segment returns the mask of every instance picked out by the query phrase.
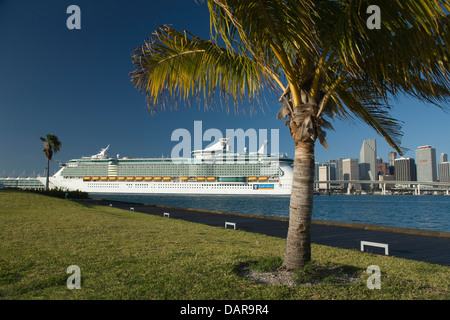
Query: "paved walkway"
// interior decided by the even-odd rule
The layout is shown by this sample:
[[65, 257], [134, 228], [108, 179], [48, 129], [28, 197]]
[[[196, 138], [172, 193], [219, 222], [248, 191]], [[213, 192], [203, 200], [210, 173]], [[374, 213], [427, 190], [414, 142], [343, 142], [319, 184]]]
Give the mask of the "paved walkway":
[[[389, 245], [389, 255], [396, 257], [442, 265], [450, 266], [450, 233], [417, 230], [355, 224], [351, 224], [317, 221], [313, 221], [311, 228], [311, 239], [312, 243], [347, 249], [353, 249], [360, 250], [361, 241], [366, 241], [384, 243]], [[236, 224], [236, 229], [282, 238], [286, 238], [288, 227], [288, 219], [271, 217], [188, 209], [114, 201], [94, 199], [80, 200], [94, 204], [111, 206], [127, 210], [132, 209], [137, 212], [161, 216], [169, 212], [169, 218], [179, 219], [219, 227], [225, 227], [225, 222], [231, 222]], [[365, 251], [377, 254], [384, 254], [384, 248], [366, 247]]]

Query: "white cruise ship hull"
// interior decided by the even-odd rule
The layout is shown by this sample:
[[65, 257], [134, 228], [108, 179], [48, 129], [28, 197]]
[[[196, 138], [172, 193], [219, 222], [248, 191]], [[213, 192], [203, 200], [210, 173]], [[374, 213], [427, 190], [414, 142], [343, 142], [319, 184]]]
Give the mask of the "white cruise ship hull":
[[80, 179], [66, 179], [59, 177], [50, 177], [50, 187], [73, 191], [77, 190], [90, 193], [107, 193], [130, 194], [187, 194], [210, 195], [291, 195], [291, 185], [287, 183], [247, 183], [243, 184], [223, 183], [214, 182], [212, 183], [207, 182], [203, 183], [195, 182], [141, 182], [137, 181], [129, 182], [116, 182], [106, 181], [87, 182]]

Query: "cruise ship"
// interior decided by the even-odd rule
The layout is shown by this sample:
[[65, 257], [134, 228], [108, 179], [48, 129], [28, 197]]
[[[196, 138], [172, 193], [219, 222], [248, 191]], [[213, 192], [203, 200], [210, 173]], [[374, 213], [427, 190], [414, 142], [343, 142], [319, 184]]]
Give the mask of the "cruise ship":
[[190, 158], [143, 158], [111, 157], [107, 155], [108, 146], [95, 155], [78, 159], [71, 160], [61, 165], [61, 169], [54, 175], [50, 177], [50, 188], [61, 188], [65, 190], [78, 190], [90, 193], [147, 194], [187, 194], [240, 195], [290, 195], [293, 175], [293, 160], [288, 158], [286, 154], [267, 154], [267, 140], [257, 152], [236, 153], [231, 151], [227, 138], [222, 138], [206, 149], [193, 151]]

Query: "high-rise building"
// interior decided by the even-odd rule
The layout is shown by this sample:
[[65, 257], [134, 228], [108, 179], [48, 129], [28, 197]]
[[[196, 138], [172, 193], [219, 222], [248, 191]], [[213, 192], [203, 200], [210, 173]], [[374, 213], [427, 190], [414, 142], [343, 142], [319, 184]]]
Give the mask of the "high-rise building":
[[339, 158], [338, 161], [338, 166], [337, 173], [336, 177], [337, 175], [337, 180], [344, 180], [343, 173], [343, 162], [344, 158]]
[[395, 161], [397, 154], [396, 152], [390, 152], [388, 155], [389, 159], [389, 163], [388, 161], [389, 167], [389, 175], [394, 175], [395, 164], [394, 160]]
[[319, 172], [319, 168], [323, 166], [327, 166], [329, 164], [325, 162], [315, 162], [315, 179], [316, 181], [319, 180], [319, 175], [318, 177]]
[[397, 155], [396, 152], [391, 152], [388, 154], [389, 162], [389, 166], [394, 166], [395, 164], [394, 165], [394, 160], [395, 160]]
[[436, 154], [436, 150], [430, 146], [420, 146], [416, 151], [417, 178], [417, 181], [430, 182], [437, 181], [437, 177]]
[[[319, 169], [318, 176], [320, 181], [326, 181], [331, 180], [330, 177], [330, 166], [320, 166]], [[329, 183], [319, 183], [319, 189], [329, 189]]]
[[358, 159], [343, 159], [343, 176], [344, 180], [360, 180], [359, 169]]
[[360, 171], [359, 175], [361, 180], [377, 180], [377, 160], [376, 143], [376, 139], [367, 139], [369, 140], [364, 140], [361, 148], [360, 155]]
[[[358, 159], [343, 159], [342, 164], [343, 162], [343, 180], [360, 180]], [[360, 185], [358, 184], [354, 185], [355, 189], [360, 189]], [[346, 189], [347, 185], [347, 184], [343, 185]]]
[[329, 180], [336, 180], [337, 178], [338, 165], [338, 161], [336, 160], [329, 160], [329, 176]]
[[439, 170], [439, 181], [442, 182], [450, 182], [450, 162], [442, 162], [438, 164]]
[[410, 158], [399, 158], [394, 160], [395, 164], [394, 162], [395, 170], [395, 180], [400, 181], [416, 181], [416, 167], [414, 159]]
[[378, 180], [380, 175], [382, 176], [389, 175], [390, 173], [388, 164], [383, 162], [378, 162], [377, 165], [377, 174]]
[[[320, 180], [319, 173], [320, 167], [327, 166], [328, 166], [328, 163], [326, 162], [315, 162], [314, 180], [316, 181]], [[319, 188], [319, 184], [317, 183], [315, 183], [314, 186], [316, 189]]]
[[441, 153], [440, 158], [440, 163], [448, 162], [448, 155], [444, 153]]

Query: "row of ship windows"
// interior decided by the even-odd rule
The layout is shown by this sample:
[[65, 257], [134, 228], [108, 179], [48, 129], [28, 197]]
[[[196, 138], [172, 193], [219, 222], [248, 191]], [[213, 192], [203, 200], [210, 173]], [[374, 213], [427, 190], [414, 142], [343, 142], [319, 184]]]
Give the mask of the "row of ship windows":
[[[253, 189], [253, 185], [244, 185], [246, 186], [235, 184], [237, 185], [214, 185], [199, 185], [190, 187], [190, 189], [202, 189], [206, 187], [209, 189], [234, 189], [232, 190], [239, 189]], [[137, 188], [141, 188], [162, 189], [186, 189], [186, 186], [174, 185], [166, 185], [150, 186], [146, 184], [136, 184], [134, 187]], [[93, 183], [88, 184], [88, 188], [100, 188], [117, 189], [120, 187], [115, 184], [110, 184], [100, 185]], [[132, 184], [127, 184], [127, 187], [133, 188]]]
[[[269, 162], [247, 161], [243, 161], [240, 163], [235, 163], [234, 161], [229, 163], [225, 160], [224, 161], [220, 160], [217, 160], [213, 162], [204, 163], [206, 162], [200, 163], [179, 163], [176, 161], [165, 163], [152, 163], [154, 164], [143, 163], [111, 165], [107, 165], [111, 168], [124, 167], [134, 168], [139, 167], [146, 167], [150, 166], [155, 167], [181, 167], [204, 166], [218, 166], [216, 165], [234, 167], [238, 165], [251, 166], [268, 166], [272, 165], [275, 161]], [[106, 164], [102, 163], [79, 163], [75, 166], [68, 166], [68, 168], [85, 167], [91, 167], [95, 166], [100, 167], [106, 167]]]
[[[233, 186], [228, 185], [224, 186], [211, 186], [207, 188], [210, 189], [234, 189], [232, 190], [241, 189], [253, 189], [252, 186]], [[117, 189], [120, 187], [117, 185], [106, 185], [100, 186], [96, 184], [91, 184], [87, 187], [92, 188], [100, 188], [113, 189]], [[150, 188], [155, 189], [186, 189], [185, 187], [177, 186], [176, 187], [170, 186], [158, 186], [160, 187], [156, 188], [153, 186]], [[140, 186], [136, 185], [133, 187], [138, 188], [149, 188], [149, 186], [147, 185], [142, 185]], [[205, 187], [197, 186], [193, 186], [189, 189], [205, 189]], [[288, 185], [284, 186], [284, 185], [280, 186], [279, 187], [279, 188], [284, 189], [288, 189], [289, 187]], [[133, 186], [129, 186], [130, 189]], [[263, 189], [258, 189], [261, 190]]]
[[[253, 188], [253, 185], [231, 184], [196, 184], [191, 186], [191, 188], [209, 187], [212, 188], [220, 188], [233, 187], [233, 189], [239, 188], [242, 189], [249, 188]], [[127, 187], [132, 188], [133, 186], [136, 188], [150, 188], [148, 187], [155, 188], [179, 188], [186, 189], [186, 185], [182, 185], [172, 184], [168, 185], [162, 184], [155, 185], [143, 184], [126, 184]], [[106, 188], [119, 188], [119, 184], [105, 184], [89, 183], [87, 187]]]
[[[200, 183], [200, 184], [191, 185], [190, 188], [193, 189], [200, 189], [206, 187], [213, 189], [231, 188], [234, 189], [252, 189], [254, 185], [232, 184], [204, 184]], [[168, 189], [186, 189], [186, 185], [176, 184], [160, 184], [156, 185], [142, 184], [132, 184], [128, 183], [124, 184], [129, 188], [146, 188], [159, 189], [163, 188]], [[109, 184], [87, 183], [88, 187], [93, 188], [118, 188], [121, 186], [118, 184]], [[279, 185], [280, 188], [289, 188], [289, 185]]]
[[116, 174], [123, 175], [128, 173], [133, 174], [141, 173], [142, 174], [146, 173], [155, 175], [159, 174], [160, 175], [164, 173], [165, 175], [174, 174], [174, 175], [181, 174], [181, 175], [191, 173], [225, 173], [223, 174], [231, 173], [236, 174], [234, 173], [240, 172], [244, 173], [251, 172], [275, 172], [279, 171], [275, 168], [244, 168], [246, 169], [226, 170], [165, 170], [122, 170], [114, 171], [100, 170], [75, 170], [65, 171], [62, 175], [74, 175], [79, 174], [86, 175], [91, 174], [106, 175], [108, 172]]
[[[109, 170], [109, 171], [113, 172], [122, 173], [150, 173], [161, 174], [161, 172], [173, 173], [177, 173], [198, 172], [234, 172], [244, 172], [264, 170], [271, 171], [277, 171], [278, 168], [273, 166], [269, 166], [251, 165], [243, 167], [221, 167], [216, 165], [216, 166], [209, 168], [188, 168], [190, 167], [179, 168], [173, 167], [175, 166], [145, 168], [137, 167], [118, 168], [114, 170]], [[104, 174], [108, 172], [108, 168], [82, 167], [77, 167], [73, 168], [67, 168], [64, 170], [63, 175], [72, 175], [77, 173], [84, 174], [91, 173]]]
[[[157, 166], [159, 167], [153, 166], [152, 168], [144, 167], [125, 167], [127, 168], [119, 167], [113, 169], [109, 167], [110, 171], [116, 171], [125, 170], [123, 171], [132, 170], [152, 170], [156, 171], [167, 170], [181, 171], [192, 170], [198, 171], [199, 170], [225, 170], [232, 171], [241, 170], [258, 169], [256, 170], [267, 168], [273, 168], [277, 166], [246, 165], [241, 167], [215, 165], [208, 167], [191, 167], [186, 166], [182, 167], [170, 166]], [[67, 167], [64, 171], [89, 170], [97, 170], [108, 171], [108, 168], [104, 167], [102, 168], [90, 166], [80, 166], [76, 167]]]
[[65, 178], [78, 178], [86, 176], [168, 176], [172, 177], [189, 176], [207, 176], [232, 177], [243, 176], [241, 177], [250, 176], [277, 176], [281, 174], [278, 172], [234, 172], [234, 176], [227, 175], [223, 173], [214, 173], [208, 174], [210, 173], [198, 174], [174, 174], [166, 173], [162, 175], [160, 174], [154, 174], [146, 173], [138, 172], [140, 173], [135, 172], [135, 173], [130, 172], [111, 175], [104, 173], [103, 174], [98, 172], [94, 173], [95, 172], [87, 173], [82, 174], [78, 174], [71, 176], [62, 176]]

